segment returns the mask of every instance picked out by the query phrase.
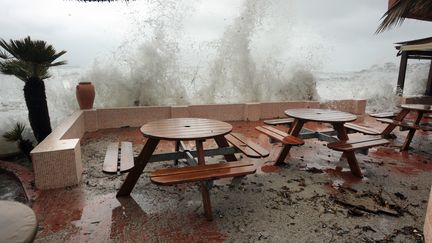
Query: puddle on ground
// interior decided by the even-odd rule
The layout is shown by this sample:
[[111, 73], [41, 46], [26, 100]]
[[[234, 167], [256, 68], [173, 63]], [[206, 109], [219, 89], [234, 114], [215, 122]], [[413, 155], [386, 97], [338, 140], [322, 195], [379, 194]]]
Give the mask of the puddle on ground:
[[0, 200], [16, 201], [24, 203], [27, 203], [28, 201], [25, 195], [25, 193], [19, 180], [11, 173], [0, 169]]

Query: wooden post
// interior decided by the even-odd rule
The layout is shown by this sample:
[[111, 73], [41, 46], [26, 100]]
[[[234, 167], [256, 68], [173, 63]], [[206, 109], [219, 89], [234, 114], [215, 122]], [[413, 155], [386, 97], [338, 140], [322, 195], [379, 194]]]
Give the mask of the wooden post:
[[400, 65], [399, 72], [397, 87], [396, 93], [398, 96], [402, 96], [403, 94], [404, 84], [405, 80], [408, 57], [408, 56], [407, 52], [402, 52]]
[[426, 96], [432, 96], [432, 61], [431, 59], [431, 63], [429, 71], [428, 79], [426, 88], [425, 93]]
[[[289, 133], [292, 136], [298, 137], [303, 126], [305, 122], [304, 120], [299, 119], [295, 119], [293, 126], [290, 128]], [[290, 145], [284, 145], [276, 160], [275, 165], [279, 165], [283, 164], [292, 146]]]
[[[401, 148], [401, 151], [407, 151], [416, 131], [416, 129], [411, 128], [410, 127], [409, 132], [403, 145]], [[416, 125], [418, 125], [420, 122], [423, 116], [424, 111], [418, 111], [416, 119], [414, 123]]]
[[[346, 151], [345, 153], [344, 151], [342, 156], [346, 158], [350, 168], [352, 174], [362, 179], [362, 175], [360, 167], [359, 168], [358, 162], [355, 156], [354, 151]], [[343, 123], [332, 123], [333, 126], [335, 130], [338, 134], [337, 135], [339, 139], [339, 140], [344, 141], [348, 140], [349, 138]]]
[[[202, 195], [202, 199], [205, 216], [206, 216], [207, 220], [211, 221], [213, 219], [212, 214], [210, 196], [209, 190], [206, 185], [206, 182], [202, 181], [200, 183], [200, 188]], [[205, 160], [203, 144], [203, 140], [196, 140], [196, 146], [198, 162], [199, 165], [205, 165]]]

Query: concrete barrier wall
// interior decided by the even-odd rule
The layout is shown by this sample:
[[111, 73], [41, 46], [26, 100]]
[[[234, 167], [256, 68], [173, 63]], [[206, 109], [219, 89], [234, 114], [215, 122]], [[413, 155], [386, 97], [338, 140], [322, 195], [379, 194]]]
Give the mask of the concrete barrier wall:
[[365, 111], [366, 100], [345, 100], [340, 101], [321, 103], [314, 101], [264, 102], [260, 103], [228, 104], [197, 105], [164, 107], [160, 106], [138, 107], [110, 108], [83, 110], [75, 112], [63, 122], [43, 141], [31, 152], [37, 189], [47, 189], [64, 187], [78, 184], [81, 178], [82, 168], [80, 144], [80, 138], [87, 132], [96, 131], [100, 129], [127, 127], [139, 127], [148, 122], [161, 119], [184, 117], [194, 117], [207, 118], [228, 121], [256, 121], [262, 119], [285, 117], [284, 110], [298, 108], [328, 108], [341, 110], [353, 113], [357, 115], [363, 115]]

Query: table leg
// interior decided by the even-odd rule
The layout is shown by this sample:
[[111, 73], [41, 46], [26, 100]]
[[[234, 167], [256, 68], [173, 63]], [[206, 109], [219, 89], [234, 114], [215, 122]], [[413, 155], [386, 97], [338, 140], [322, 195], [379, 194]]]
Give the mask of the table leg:
[[144, 147], [135, 161], [135, 164], [132, 170], [129, 172], [127, 177], [120, 189], [117, 193], [117, 197], [125, 196], [129, 196], [131, 192], [136, 184], [140, 176], [148, 162], [150, 158], [157, 146], [160, 140], [159, 139], [155, 139], [149, 138], [146, 143]]
[[[202, 181], [200, 183], [200, 188], [202, 195], [202, 199], [205, 216], [206, 216], [207, 220], [211, 221], [213, 219], [212, 214], [210, 197], [210, 193], [209, 190], [206, 185], [206, 182]], [[196, 140], [196, 146], [198, 162], [199, 165], [205, 165], [205, 158], [203, 144], [203, 140]]]
[[[296, 119], [295, 120], [293, 126], [290, 128], [289, 133], [289, 134], [293, 136], [298, 137], [299, 134], [305, 122], [304, 120]], [[276, 160], [276, 163], [274, 164], [278, 165], [283, 164], [292, 146], [290, 145], [284, 145]]]
[[[178, 152], [180, 151], [180, 140], [176, 140], [175, 143], [175, 151]], [[175, 159], [174, 162], [175, 165], [178, 165], [179, 164], [179, 160], [177, 159]]]
[[[229, 144], [224, 136], [218, 136], [214, 138], [219, 148], [225, 147], [229, 147]], [[224, 155], [225, 160], [229, 162], [232, 161], [237, 161], [237, 159], [234, 154], [228, 154]]]
[[[416, 129], [409, 129], [409, 132], [402, 147], [401, 146], [401, 151], [405, 151], [409, 149], [409, 146], [413, 138], [416, 131]], [[424, 112], [420, 111], [418, 111], [416, 119], [414, 123], [415, 125], [419, 125], [420, 122], [423, 116]]]
[[[389, 124], [384, 130], [381, 135], [381, 136], [385, 138], [389, 136], [390, 134], [394, 129], [397, 125], [393, 124]], [[411, 111], [407, 109], [403, 109], [393, 120], [398, 121], [402, 121], [405, 117], [405, 116]]]
[[[361, 178], [362, 174], [356, 158], [355, 155], [354, 151], [346, 151], [345, 153], [344, 151], [342, 156], [346, 158], [350, 168], [352, 174]], [[343, 123], [334, 123], [332, 124], [337, 134], [339, 140], [345, 141], [349, 139], [345, 128]]]

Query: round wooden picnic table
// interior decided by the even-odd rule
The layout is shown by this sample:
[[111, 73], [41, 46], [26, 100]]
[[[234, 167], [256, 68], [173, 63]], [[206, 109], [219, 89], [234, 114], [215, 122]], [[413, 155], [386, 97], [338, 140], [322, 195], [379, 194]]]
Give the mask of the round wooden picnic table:
[[[128, 196], [131, 192], [161, 139], [162, 140], [167, 140], [176, 141], [176, 151], [178, 151], [180, 141], [187, 140], [195, 140], [198, 164], [202, 165], [205, 164], [203, 141], [210, 138], [214, 139], [219, 148], [225, 147], [229, 147], [229, 143], [224, 136], [232, 131], [232, 125], [225, 122], [210, 119], [196, 118], [174, 118], [172, 119], [164, 119], [151, 122], [144, 125], [140, 129], [144, 136], [148, 138], [142, 150], [136, 159], [134, 168], [129, 173], [117, 194], [117, 196]], [[235, 161], [237, 160], [234, 154], [226, 154], [224, 156], [226, 161]], [[202, 189], [205, 190], [208, 198], [208, 189]]]
[[[348, 140], [348, 136], [345, 128], [344, 123], [356, 120], [358, 118], [351, 113], [334, 110], [324, 109], [289, 109], [285, 111], [286, 116], [287, 115], [294, 118], [294, 123], [289, 132], [292, 136], [298, 137], [303, 126], [307, 122], [319, 122], [330, 123], [333, 127], [337, 134], [338, 139], [342, 141]], [[361, 171], [353, 151], [348, 151], [343, 153], [347, 159], [352, 173], [357, 176], [361, 177]], [[283, 163], [285, 159], [289, 152], [291, 145], [284, 145], [275, 163]]]
[[[425, 113], [432, 113], [432, 105], [416, 104], [403, 104], [398, 106], [402, 109], [393, 119], [393, 123], [391, 123], [386, 127], [382, 133], [382, 136], [385, 137], [389, 136], [396, 126], [401, 125], [398, 123], [403, 123], [403, 121], [407, 115], [411, 112], [415, 112], [416, 116], [409, 131], [404, 143], [401, 148], [401, 151], [405, 151], [409, 149], [409, 146], [420, 123]], [[418, 127], [416, 128], [413, 127]]]
[[342, 122], [343, 123], [353, 121], [357, 119], [358, 118], [354, 115], [350, 113], [335, 110], [321, 109], [290, 109], [285, 111], [285, 115], [286, 114], [291, 117], [298, 119], [309, 121], [321, 122], [334, 123]]

